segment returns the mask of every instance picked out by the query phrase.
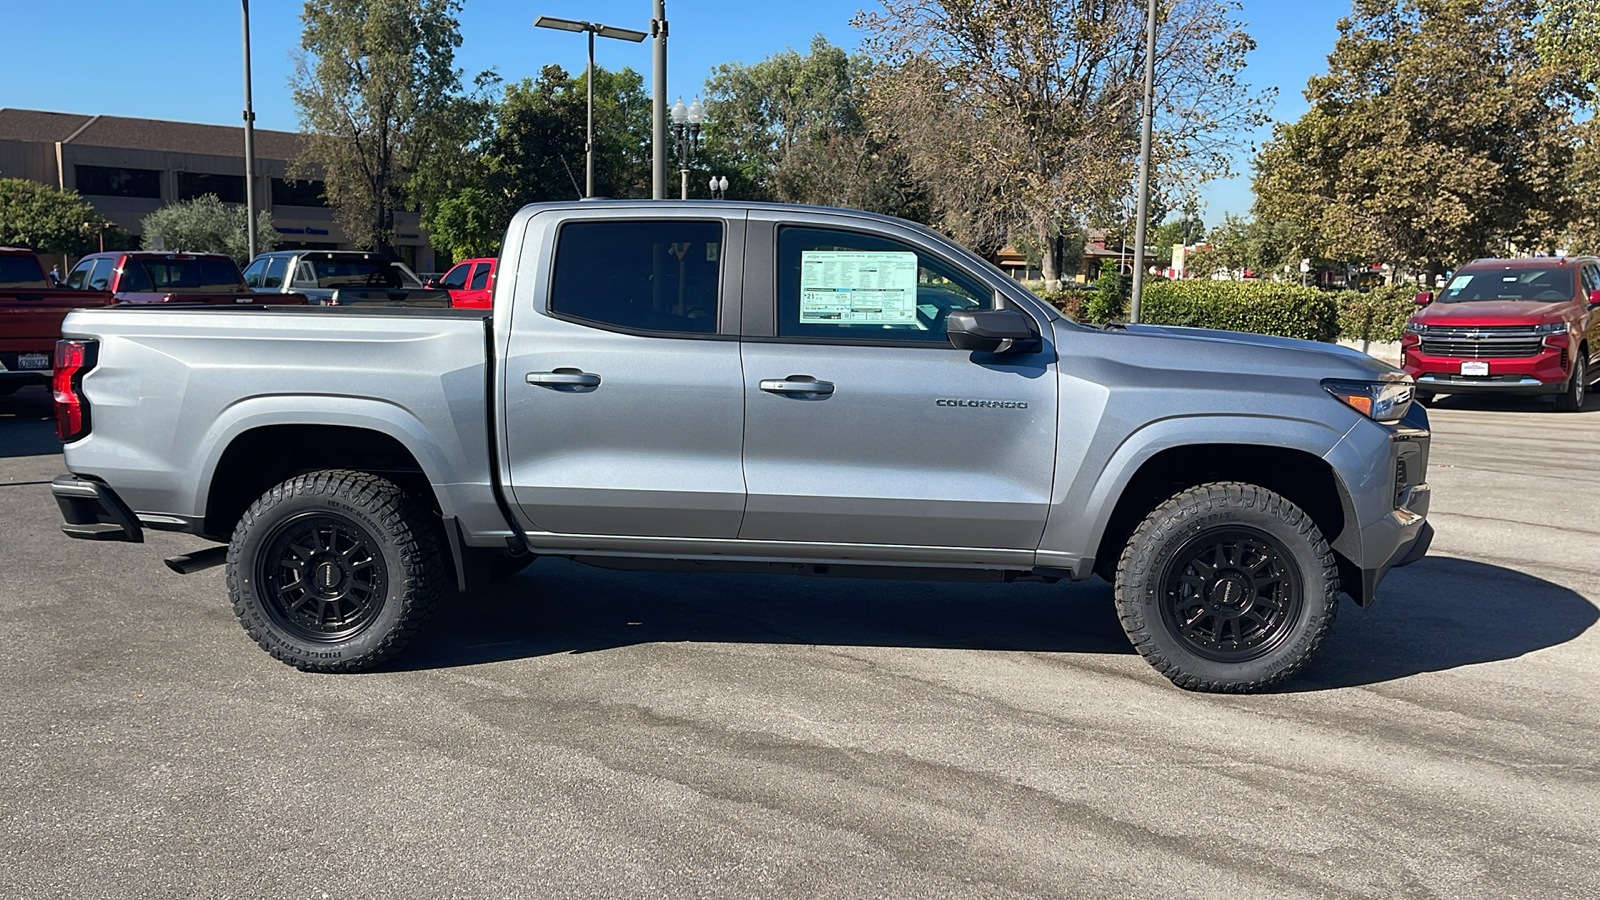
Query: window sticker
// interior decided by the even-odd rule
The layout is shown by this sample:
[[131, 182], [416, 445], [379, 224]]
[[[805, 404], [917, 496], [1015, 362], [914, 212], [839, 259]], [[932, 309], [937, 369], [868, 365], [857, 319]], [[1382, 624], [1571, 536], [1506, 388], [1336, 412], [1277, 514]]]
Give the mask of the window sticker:
[[828, 251], [808, 250], [802, 252], [800, 322], [806, 324], [915, 325], [917, 316], [917, 255], [912, 252]]
[[1473, 276], [1469, 274], [1462, 274], [1454, 277], [1448, 286], [1448, 290], [1453, 291], [1458, 291], [1463, 289], [1473, 280]]

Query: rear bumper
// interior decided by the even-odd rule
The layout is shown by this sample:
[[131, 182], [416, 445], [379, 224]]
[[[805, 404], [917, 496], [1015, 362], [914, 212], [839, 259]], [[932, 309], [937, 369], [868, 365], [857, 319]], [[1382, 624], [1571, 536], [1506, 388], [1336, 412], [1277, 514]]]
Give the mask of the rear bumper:
[[51, 491], [57, 502], [64, 520], [62, 531], [70, 537], [88, 540], [105, 540], [143, 543], [143, 527], [129, 508], [107, 485], [68, 474], [56, 477], [51, 484]]

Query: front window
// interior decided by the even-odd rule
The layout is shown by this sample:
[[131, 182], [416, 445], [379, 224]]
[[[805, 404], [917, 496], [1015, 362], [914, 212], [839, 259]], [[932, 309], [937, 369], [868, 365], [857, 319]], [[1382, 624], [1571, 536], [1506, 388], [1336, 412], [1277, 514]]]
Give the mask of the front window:
[[252, 289], [263, 287], [262, 282], [267, 263], [266, 259], [258, 259], [244, 270], [243, 275], [246, 286]]
[[785, 227], [779, 231], [778, 335], [787, 337], [946, 343], [946, 320], [950, 312], [993, 308], [993, 291], [975, 276], [933, 256], [896, 241], [860, 233], [803, 227]]
[[1570, 300], [1575, 294], [1574, 268], [1566, 266], [1549, 266], [1475, 270], [1456, 273], [1438, 300], [1445, 303], [1488, 301], [1532, 301], [1549, 302]]
[[463, 263], [452, 268], [438, 283], [441, 288], [449, 290], [460, 290], [464, 288], [471, 269], [471, 264]]

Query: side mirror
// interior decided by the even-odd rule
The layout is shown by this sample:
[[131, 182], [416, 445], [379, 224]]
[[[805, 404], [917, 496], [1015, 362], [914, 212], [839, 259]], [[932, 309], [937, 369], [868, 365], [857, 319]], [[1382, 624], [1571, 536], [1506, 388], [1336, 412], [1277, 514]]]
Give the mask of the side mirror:
[[1037, 352], [1043, 346], [1040, 337], [1033, 329], [1032, 318], [1017, 310], [970, 310], [951, 312], [946, 319], [947, 337], [956, 349], [995, 353], [1016, 353]]
[[1588, 304], [1591, 309], [1596, 308], [1600, 308], [1600, 290], [1591, 290], [1588, 295]]
[[1424, 291], [1415, 295], [1415, 303], [1419, 306], [1426, 306], [1432, 303], [1434, 299], [1434, 294], [1430, 291]]

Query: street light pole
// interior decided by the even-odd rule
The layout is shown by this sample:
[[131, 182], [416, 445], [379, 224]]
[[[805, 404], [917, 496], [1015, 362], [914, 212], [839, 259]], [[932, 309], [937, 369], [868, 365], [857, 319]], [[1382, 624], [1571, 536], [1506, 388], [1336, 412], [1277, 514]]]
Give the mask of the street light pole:
[[668, 24], [666, 18], [664, 0], [655, 0], [650, 32], [653, 37], [652, 163], [652, 198], [658, 200], [665, 199], [667, 163], [667, 131], [668, 113], [666, 99], [667, 53]]
[[1156, 0], [1148, 0], [1145, 60], [1143, 113], [1135, 246], [1135, 265], [1131, 291], [1130, 322], [1139, 323], [1145, 264], [1146, 221], [1148, 212], [1153, 116], [1154, 59], [1156, 44]]
[[253, 124], [255, 118], [252, 105], [249, 6], [248, 0], [241, 0], [243, 17], [243, 44], [244, 94], [245, 104], [243, 114], [245, 142], [245, 190], [247, 218], [247, 250], [252, 261], [257, 254], [255, 174], [255, 162]]
[[697, 147], [703, 114], [703, 108], [697, 96], [690, 106], [685, 108], [680, 97], [678, 101], [671, 110], [672, 128], [679, 158], [681, 182], [681, 199], [686, 200], [687, 196], [690, 154]]
[[571, 20], [541, 15], [534, 22], [534, 26], [562, 31], [587, 33], [588, 43], [588, 54], [586, 74], [587, 100], [586, 139], [585, 145], [586, 169], [585, 197], [592, 197], [594, 193], [594, 163], [593, 158], [594, 128], [594, 38], [598, 36], [641, 43], [647, 35], [642, 32], [578, 20]]

